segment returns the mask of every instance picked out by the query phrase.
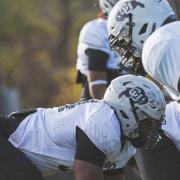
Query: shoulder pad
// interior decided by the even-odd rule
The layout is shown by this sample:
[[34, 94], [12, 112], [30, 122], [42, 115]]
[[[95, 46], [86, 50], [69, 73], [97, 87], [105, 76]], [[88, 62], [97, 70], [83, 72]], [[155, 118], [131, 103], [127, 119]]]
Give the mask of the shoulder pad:
[[80, 33], [79, 42], [80, 42], [87, 45], [91, 48], [95, 48], [102, 47], [106, 46], [107, 38], [107, 30], [106, 21], [101, 21], [98, 19], [91, 21], [84, 25]]

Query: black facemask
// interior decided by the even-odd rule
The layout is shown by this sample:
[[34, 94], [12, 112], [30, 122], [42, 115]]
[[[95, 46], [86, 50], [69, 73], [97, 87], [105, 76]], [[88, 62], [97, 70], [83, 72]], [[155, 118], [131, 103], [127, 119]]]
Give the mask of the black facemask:
[[154, 131], [151, 131], [147, 134], [145, 135], [144, 133], [144, 138], [140, 138], [143, 136], [141, 134], [140, 136], [136, 138], [133, 138], [125, 137], [126, 141], [127, 140], [136, 148], [140, 148], [146, 151], [150, 151], [154, 149], [160, 142], [162, 138], [161, 137], [159, 133], [160, 132], [156, 130], [152, 130]]

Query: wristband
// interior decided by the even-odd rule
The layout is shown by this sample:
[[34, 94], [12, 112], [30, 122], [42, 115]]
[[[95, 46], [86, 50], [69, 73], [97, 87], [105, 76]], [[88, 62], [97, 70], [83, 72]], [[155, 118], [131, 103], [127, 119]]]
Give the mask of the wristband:
[[105, 80], [96, 80], [95, 81], [91, 81], [90, 80], [89, 85], [93, 86], [96, 85], [107, 85], [107, 81]]

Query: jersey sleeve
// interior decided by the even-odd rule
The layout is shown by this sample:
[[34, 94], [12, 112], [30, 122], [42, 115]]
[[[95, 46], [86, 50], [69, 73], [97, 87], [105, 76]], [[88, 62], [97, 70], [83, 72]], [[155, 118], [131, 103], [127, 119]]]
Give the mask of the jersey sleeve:
[[108, 58], [108, 54], [105, 53], [105, 52], [93, 49], [87, 49], [86, 53], [88, 57], [88, 70], [95, 71], [105, 71], [107, 70], [106, 66]]
[[99, 166], [102, 167], [106, 156], [101, 150], [97, 148], [89, 138], [83, 131], [83, 130], [78, 127], [76, 127], [76, 150], [75, 159], [78, 159], [84, 161], [89, 162], [91, 163]]
[[94, 49], [106, 52], [108, 55], [109, 53], [109, 46], [107, 38], [108, 37], [107, 32], [106, 23], [99, 22], [98, 20], [93, 20], [95, 21], [91, 21], [86, 24], [85, 24], [80, 33], [79, 40], [79, 46], [86, 47], [86, 49]]

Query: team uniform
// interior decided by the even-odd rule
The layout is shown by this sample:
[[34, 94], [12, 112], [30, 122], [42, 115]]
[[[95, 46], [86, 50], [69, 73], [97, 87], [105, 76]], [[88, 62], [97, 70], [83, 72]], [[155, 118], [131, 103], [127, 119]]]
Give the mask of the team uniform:
[[180, 99], [179, 93], [180, 91], [180, 83], [179, 58], [180, 36], [180, 22], [178, 21], [176, 22], [170, 23], [160, 28], [151, 35], [147, 40], [144, 46], [142, 55], [142, 59], [143, 65], [146, 71], [153, 77], [158, 81], [161, 82], [168, 91], [170, 94], [172, 98], [177, 100]]
[[90, 177], [90, 179], [103, 179], [102, 172], [112, 178], [116, 177], [111, 175], [122, 175], [122, 170], [130, 158], [135, 155], [136, 149], [133, 147], [138, 147], [147, 150], [155, 148], [159, 142], [160, 138], [159, 132], [160, 126], [164, 121], [165, 107], [165, 101], [163, 95], [158, 87], [150, 81], [142, 77], [131, 75], [124, 75], [113, 80], [107, 89], [102, 100], [97, 100], [93, 99], [88, 101], [84, 101], [74, 104], [68, 104], [64, 106], [51, 108], [38, 108], [30, 111], [13, 113], [7, 117], [0, 116], [0, 179], [5, 180], [33, 180], [42, 180], [43, 176], [60, 173], [67, 170], [74, 170], [76, 179], [82, 179], [82, 177]]
[[[83, 93], [84, 99], [89, 99], [91, 98], [88, 91], [88, 87], [87, 76], [88, 70], [101, 71], [105, 71], [107, 72], [108, 84], [112, 81], [111, 80], [117, 77], [121, 74], [119, 67], [120, 56], [116, 53], [110, 49], [107, 30], [107, 20], [100, 18], [99, 18], [89, 22], [84, 25], [80, 33], [78, 46], [77, 51], [77, 63], [76, 68], [78, 71], [77, 83], [82, 83], [85, 90], [84, 95]], [[89, 49], [91, 51], [95, 54], [93, 60], [89, 60], [88, 53]]]
[[15, 132], [10, 135], [9, 140], [14, 146], [22, 151], [40, 171], [43, 176], [53, 174], [57, 174], [63, 171], [69, 170], [73, 170], [73, 165], [74, 159], [78, 159], [102, 166], [105, 173], [122, 173], [121, 171], [128, 161], [134, 154], [136, 150], [128, 141], [123, 146], [122, 140], [121, 124], [113, 109], [102, 100], [90, 100], [90, 101], [58, 107], [46, 109], [42, 108], [38, 108], [37, 111], [29, 115], [20, 123]]

